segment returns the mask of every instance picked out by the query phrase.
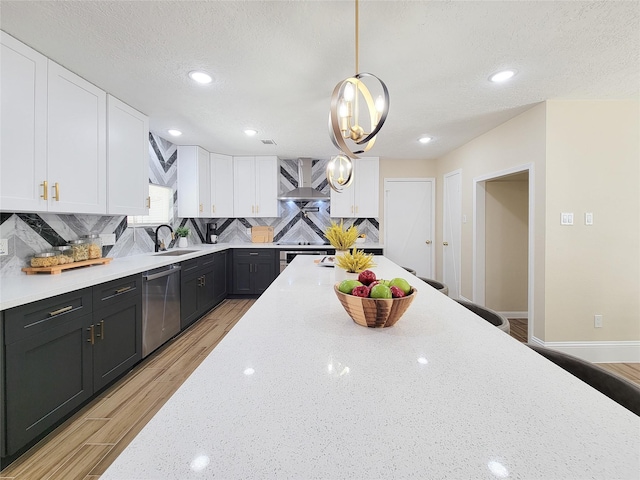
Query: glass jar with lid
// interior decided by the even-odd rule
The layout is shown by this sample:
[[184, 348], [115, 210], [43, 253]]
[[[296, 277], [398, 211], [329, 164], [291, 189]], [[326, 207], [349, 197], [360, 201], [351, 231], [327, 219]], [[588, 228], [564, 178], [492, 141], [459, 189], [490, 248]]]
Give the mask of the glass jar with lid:
[[53, 252], [41, 252], [43, 253], [38, 253], [33, 256], [30, 261], [31, 267], [49, 267], [58, 265], [58, 261], [57, 254]]
[[74, 262], [84, 261], [89, 259], [89, 243], [84, 239], [80, 239], [76, 240], [72, 240], [67, 243], [71, 247], [73, 256]]
[[52, 252], [56, 253], [58, 260], [58, 265], [62, 265], [74, 262], [74, 259], [72, 247], [68, 245], [63, 246], [52, 247]]
[[88, 245], [88, 259], [98, 259], [102, 257], [102, 240], [98, 234], [90, 234], [82, 236], [82, 239], [86, 241]]

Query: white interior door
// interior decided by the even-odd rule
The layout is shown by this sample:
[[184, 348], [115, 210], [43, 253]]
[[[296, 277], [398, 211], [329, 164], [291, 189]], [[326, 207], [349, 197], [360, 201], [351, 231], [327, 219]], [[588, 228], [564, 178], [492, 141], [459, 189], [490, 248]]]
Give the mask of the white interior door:
[[456, 299], [460, 296], [460, 269], [461, 225], [462, 221], [461, 206], [461, 171], [459, 170], [444, 175], [443, 206], [443, 282], [448, 286], [449, 292], [449, 296]]
[[420, 277], [433, 278], [433, 269], [435, 254], [433, 241], [434, 223], [434, 211], [435, 179], [384, 179], [384, 186], [385, 195], [384, 202], [384, 234], [385, 256], [401, 266], [413, 268]]

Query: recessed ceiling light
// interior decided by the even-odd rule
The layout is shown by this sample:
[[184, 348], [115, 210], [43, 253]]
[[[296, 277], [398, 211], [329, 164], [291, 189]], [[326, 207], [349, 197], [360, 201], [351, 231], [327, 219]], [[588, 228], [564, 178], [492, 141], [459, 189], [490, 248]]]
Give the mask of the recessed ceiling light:
[[489, 79], [490, 81], [498, 83], [508, 80], [513, 77], [516, 73], [514, 70], [505, 70], [496, 73], [490, 76]]
[[171, 135], [176, 137], [182, 135], [182, 132], [178, 130], [174, 129], [169, 129], [168, 132]]
[[247, 129], [243, 132], [248, 136], [254, 136], [258, 133], [257, 130], [251, 129]]
[[423, 136], [419, 138], [418, 141], [419, 142], [423, 144], [426, 144], [432, 141], [432, 137], [427, 136]]
[[203, 84], [208, 84], [212, 82], [212, 77], [208, 74], [204, 72], [200, 71], [192, 71], [187, 75], [193, 80], [198, 83]]

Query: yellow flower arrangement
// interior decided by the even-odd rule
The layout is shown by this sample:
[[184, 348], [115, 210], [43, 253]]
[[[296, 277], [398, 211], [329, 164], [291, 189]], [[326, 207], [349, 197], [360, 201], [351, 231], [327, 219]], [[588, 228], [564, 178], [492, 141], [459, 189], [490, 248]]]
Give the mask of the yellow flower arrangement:
[[347, 252], [341, 255], [335, 257], [335, 263], [337, 267], [345, 269], [348, 272], [359, 273], [374, 266], [373, 258], [373, 254], [365, 254], [363, 250], [358, 250], [354, 248], [351, 252]]
[[339, 225], [332, 221], [330, 226], [325, 232], [325, 236], [332, 246], [337, 250], [346, 250], [352, 246], [358, 236], [358, 231], [356, 227], [352, 225], [352, 226], [345, 230], [343, 220]]

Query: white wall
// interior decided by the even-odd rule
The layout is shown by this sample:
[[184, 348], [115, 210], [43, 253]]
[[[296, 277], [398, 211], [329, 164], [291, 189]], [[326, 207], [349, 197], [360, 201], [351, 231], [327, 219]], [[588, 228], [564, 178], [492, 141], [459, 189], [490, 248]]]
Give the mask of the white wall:
[[530, 178], [534, 184], [534, 256], [534, 303], [533, 314], [536, 318], [534, 335], [544, 339], [544, 312], [545, 290], [544, 286], [545, 254], [545, 212], [546, 104], [541, 103], [439, 159], [437, 166], [437, 242], [437, 278], [442, 280], [442, 219], [443, 175], [457, 169], [462, 169], [462, 214], [469, 220], [462, 225], [461, 266], [461, 295], [467, 298], [473, 298], [473, 220], [473, 188], [474, 178], [488, 176], [494, 173], [532, 163], [534, 168]]
[[[545, 285], [547, 293], [546, 308], [546, 341], [605, 341], [640, 340], [640, 110], [638, 101], [548, 101], [547, 106], [547, 168], [546, 237], [547, 247]], [[560, 212], [573, 212], [575, 221], [573, 226], [560, 226]], [[594, 212], [594, 225], [589, 227], [584, 224], [584, 212]], [[603, 314], [604, 328], [594, 328], [594, 314]]]

